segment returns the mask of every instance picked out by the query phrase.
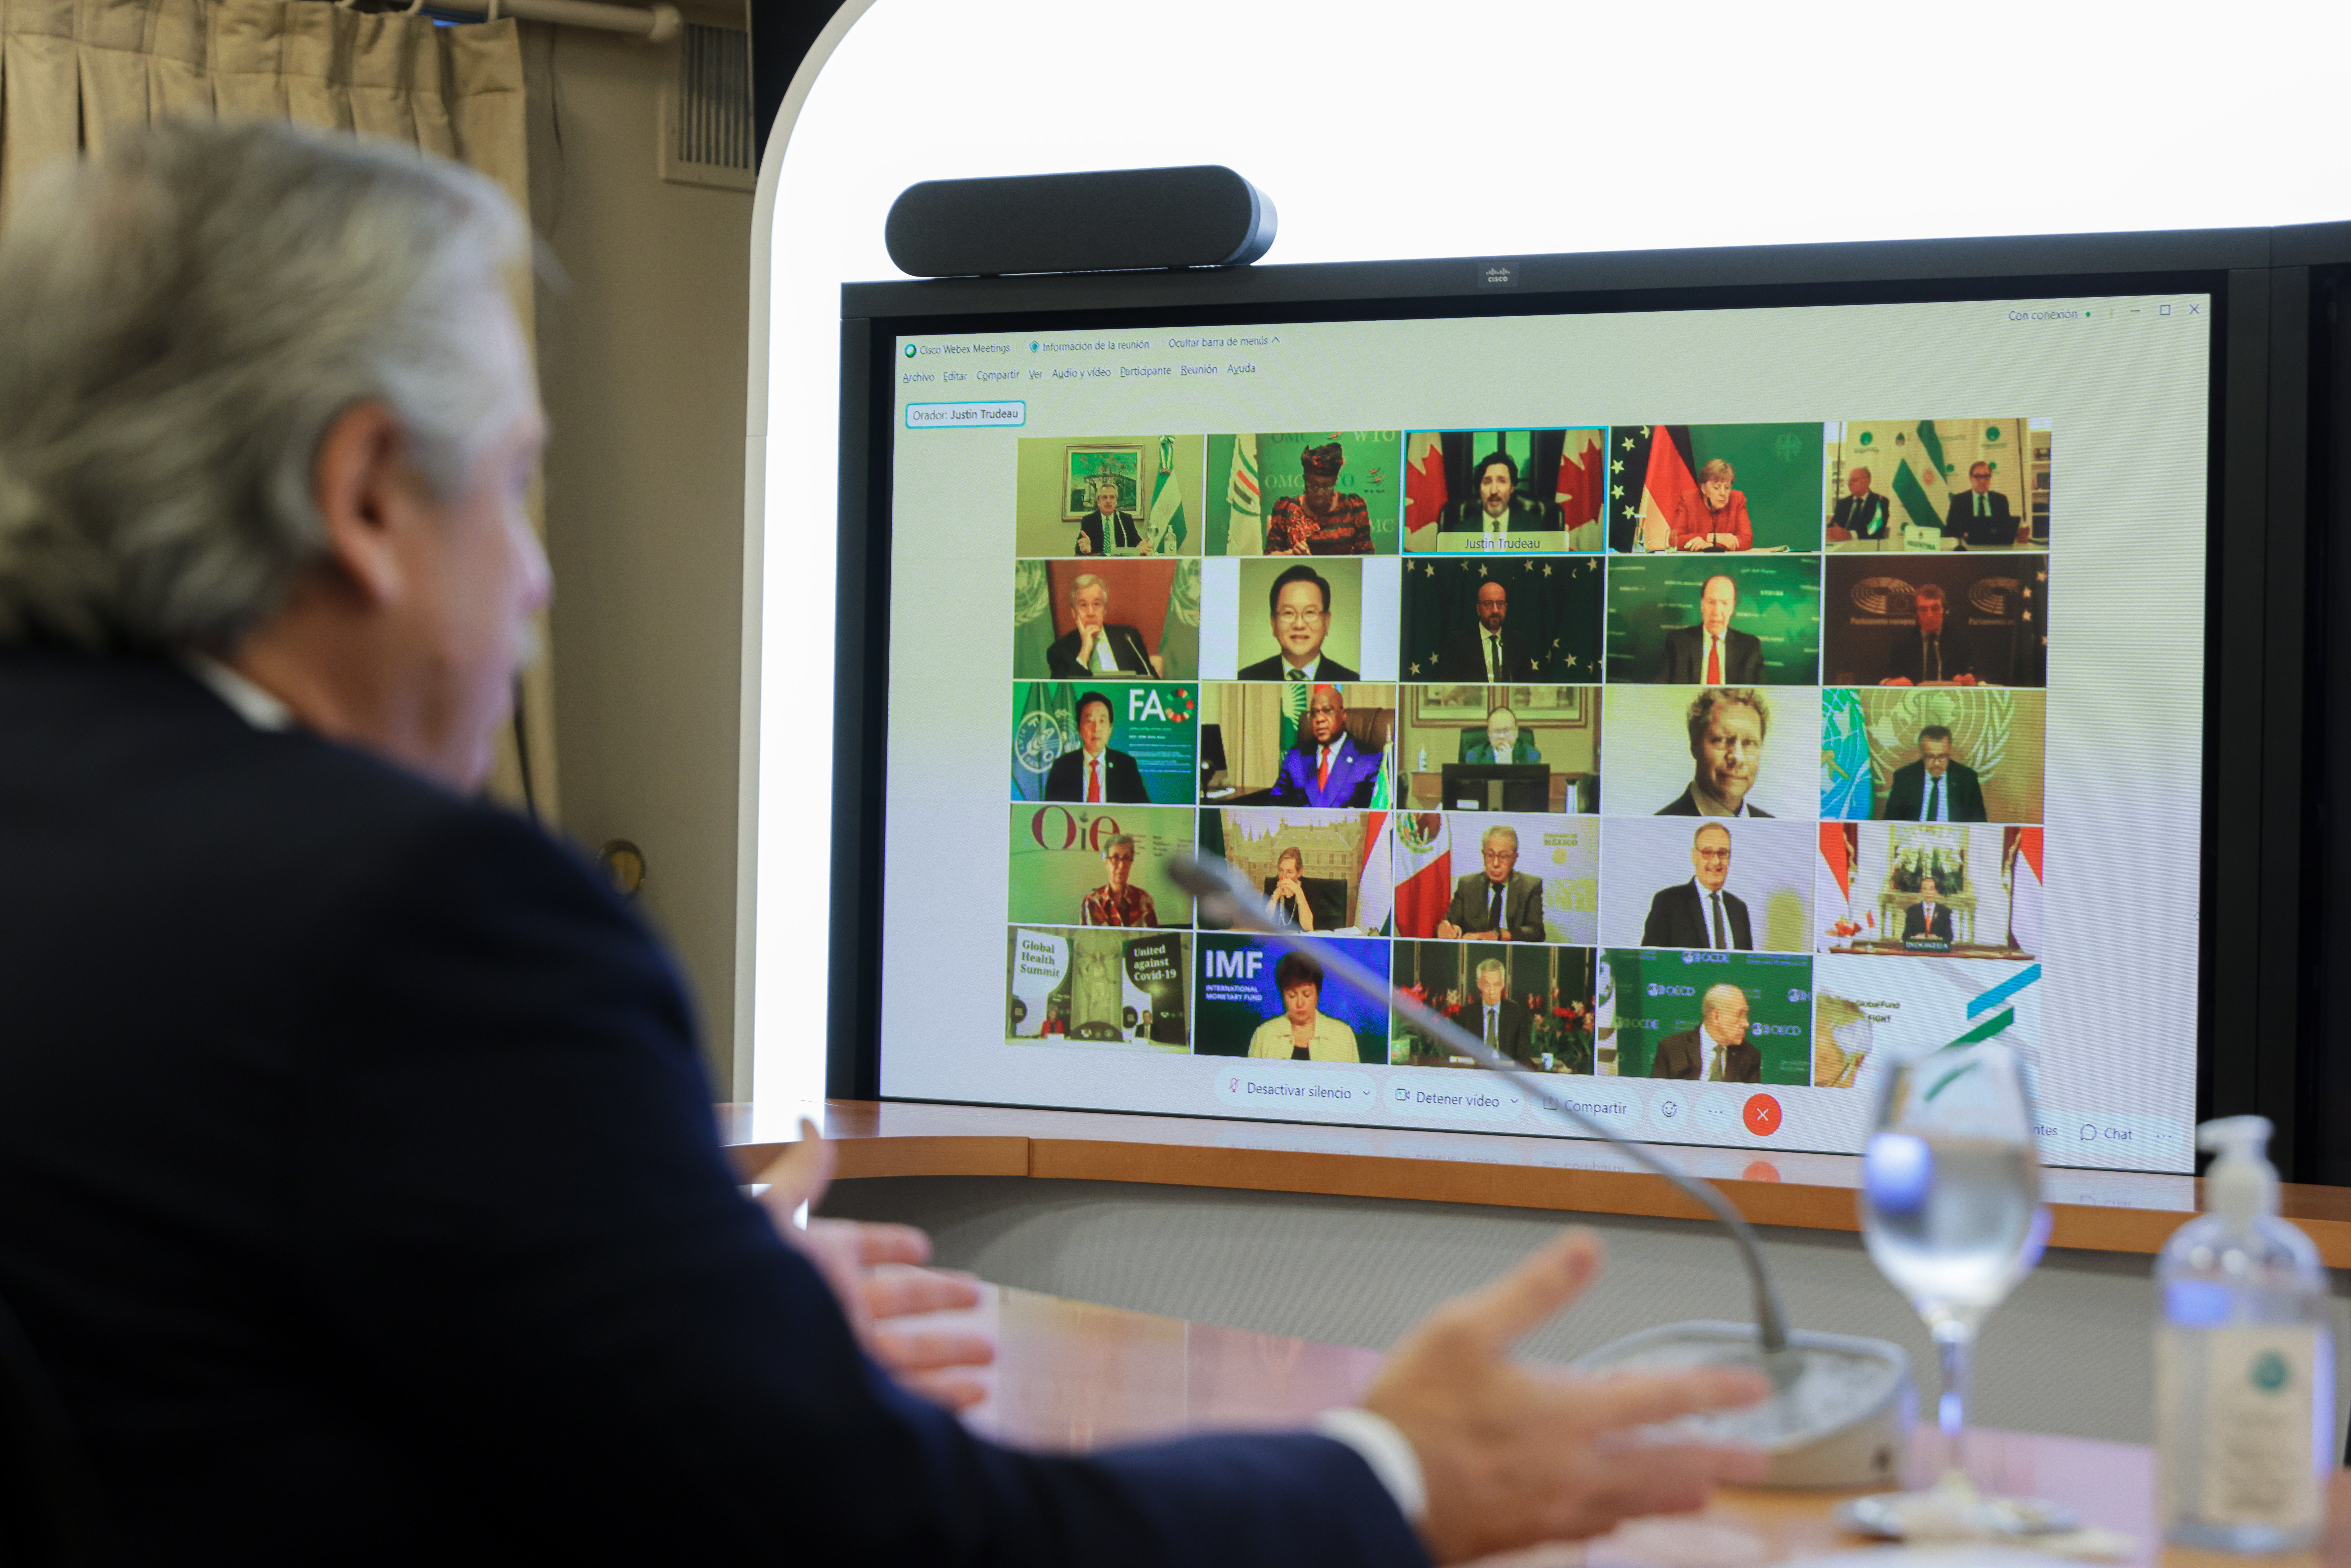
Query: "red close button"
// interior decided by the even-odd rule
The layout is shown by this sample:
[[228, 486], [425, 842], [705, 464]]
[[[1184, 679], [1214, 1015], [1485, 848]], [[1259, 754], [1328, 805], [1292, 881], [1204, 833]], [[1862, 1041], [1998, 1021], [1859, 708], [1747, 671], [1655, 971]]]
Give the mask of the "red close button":
[[1742, 1113], [1745, 1127], [1752, 1134], [1769, 1137], [1780, 1128], [1782, 1118], [1782, 1109], [1777, 1100], [1768, 1094], [1757, 1093], [1746, 1100]]

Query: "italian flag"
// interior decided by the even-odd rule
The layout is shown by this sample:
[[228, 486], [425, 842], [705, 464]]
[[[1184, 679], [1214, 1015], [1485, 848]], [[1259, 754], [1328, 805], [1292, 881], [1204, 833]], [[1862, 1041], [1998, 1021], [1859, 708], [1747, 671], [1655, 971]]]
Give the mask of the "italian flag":
[[1452, 878], [1448, 831], [1445, 816], [1436, 811], [1402, 816], [1395, 825], [1397, 847], [1393, 862], [1393, 904], [1397, 936], [1422, 937], [1433, 936], [1450, 903]]
[[1434, 545], [1434, 533], [1448, 498], [1440, 435], [1433, 432], [1410, 433], [1406, 439], [1407, 473], [1405, 478], [1405, 531], [1408, 538], [1430, 529], [1429, 537], [1415, 541], [1419, 549]]
[[2043, 956], [2043, 829], [2036, 827], [2008, 828], [2010, 867], [2010, 945], [2029, 956]]
[[1363, 862], [1359, 870], [1359, 891], [1356, 925], [1362, 931], [1384, 935], [1395, 898], [1386, 812], [1376, 810], [1366, 815]]
[[1188, 530], [1180, 487], [1174, 471], [1175, 444], [1173, 436], [1162, 436], [1159, 463], [1148, 515], [1147, 538], [1151, 553], [1171, 553], [1185, 542]]
[[1600, 549], [1599, 525], [1604, 507], [1606, 488], [1604, 475], [1605, 431], [1601, 429], [1568, 430], [1565, 434], [1553, 489], [1572, 549]]
[[1227, 498], [1231, 511], [1228, 528], [1228, 554], [1263, 554], [1262, 505], [1257, 434], [1244, 432], [1235, 437]]

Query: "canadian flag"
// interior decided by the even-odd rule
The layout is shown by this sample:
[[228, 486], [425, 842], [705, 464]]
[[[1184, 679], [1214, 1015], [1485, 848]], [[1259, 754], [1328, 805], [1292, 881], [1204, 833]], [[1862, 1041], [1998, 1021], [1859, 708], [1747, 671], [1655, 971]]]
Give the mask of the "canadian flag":
[[1554, 485], [1555, 498], [1562, 513], [1562, 526], [1571, 535], [1571, 548], [1598, 549], [1597, 538], [1573, 538], [1574, 531], [1598, 523], [1604, 508], [1604, 432], [1595, 428], [1566, 431]]
[[[1437, 432], [1410, 433], [1406, 440], [1407, 472], [1405, 478], [1405, 529], [1408, 537], [1436, 528], [1448, 498], [1440, 437]], [[1420, 541], [1424, 548], [1434, 542], [1433, 535]]]
[[2036, 827], [2007, 828], [2011, 862], [2010, 945], [2029, 956], [2042, 956], [2043, 929], [2043, 829]]
[[1388, 921], [1395, 900], [1390, 836], [1387, 831], [1388, 811], [1372, 811], [1364, 819], [1365, 831], [1357, 903], [1357, 928], [1366, 933], [1380, 934]]
[[1411, 937], [1432, 937], [1450, 904], [1452, 879], [1448, 831], [1445, 817], [1438, 812], [1395, 813], [1393, 904], [1397, 936]]

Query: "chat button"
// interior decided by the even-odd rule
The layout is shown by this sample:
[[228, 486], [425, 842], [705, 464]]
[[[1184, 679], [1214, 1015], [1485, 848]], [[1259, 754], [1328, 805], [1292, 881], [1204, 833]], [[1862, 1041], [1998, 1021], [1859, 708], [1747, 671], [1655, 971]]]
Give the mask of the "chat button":
[[1270, 1110], [1295, 1116], [1368, 1115], [1377, 1101], [1377, 1085], [1370, 1074], [1336, 1066], [1320, 1067], [1261, 1061], [1244, 1061], [1218, 1065], [1215, 1076], [1216, 1095], [1227, 1105], [1259, 1110]]

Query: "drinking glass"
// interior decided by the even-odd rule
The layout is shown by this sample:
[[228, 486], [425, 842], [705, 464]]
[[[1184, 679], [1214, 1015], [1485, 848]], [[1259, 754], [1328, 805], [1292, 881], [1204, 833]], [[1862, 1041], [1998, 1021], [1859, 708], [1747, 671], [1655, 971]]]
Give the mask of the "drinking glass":
[[2027, 1534], [2065, 1528], [2072, 1522], [2055, 1506], [2033, 1500], [1984, 1496], [1967, 1475], [1967, 1414], [1975, 1343], [1981, 1323], [2036, 1263], [2048, 1229], [2033, 1150], [2031, 1109], [2019, 1065], [2006, 1047], [1988, 1042], [1938, 1050], [1884, 1065], [1879, 1102], [1864, 1157], [1860, 1211], [1863, 1238], [1875, 1265], [1921, 1315], [1938, 1349], [1942, 1385], [1935, 1414], [1945, 1445], [1943, 1478], [1928, 1490], [1870, 1496], [1851, 1506], [1856, 1522], [1878, 1533], [1902, 1536]]

